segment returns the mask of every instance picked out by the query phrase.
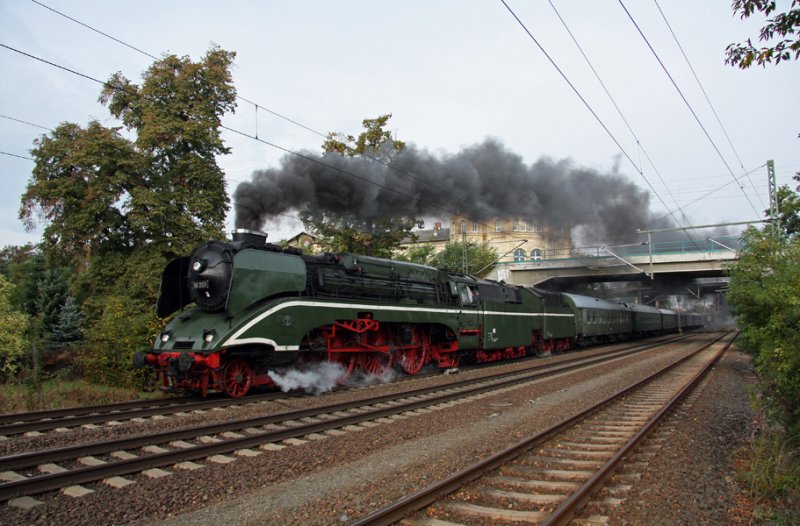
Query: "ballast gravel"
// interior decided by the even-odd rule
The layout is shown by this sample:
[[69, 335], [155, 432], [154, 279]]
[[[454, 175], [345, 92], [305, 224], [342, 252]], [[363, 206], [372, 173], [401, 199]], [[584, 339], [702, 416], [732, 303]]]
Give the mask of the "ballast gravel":
[[[175, 526], [201, 524], [344, 525], [506, 447], [574, 413], [599, 398], [616, 391], [669, 361], [668, 353], [654, 353], [526, 384], [516, 388], [370, 427], [360, 426], [343, 434], [322, 435], [302, 444], [269, 450], [256, 449], [257, 456], [229, 454], [235, 461], [225, 464], [199, 461], [193, 469], [168, 468], [170, 475], [159, 478], [132, 475], [136, 483], [120, 489], [101, 483], [86, 485], [95, 492], [79, 498], [51, 494], [42, 497], [44, 504], [25, 510], [2, 505], [0, 524], [166, 524]], [[671, 443], [665, 454], [650, 461], [653, 472], [647, 471], [629, 497], [615, 510], [596, 510], [609, 516], [609, 524], [717, 524], [717, 518], [725, 518], [737, 490], [732, 477], [733, 453], [748, 438], [751, 421], [746, 390], [752, 380], [745, 355], [730, 350], [698, 397], [675, 424], [676, 436], [692, 438]], [[324, 397], [327, 404], [351, 397], [365, 397], [410, 387], [394, 384]], [[279, 411], [320, 402], [316, 399], [285, 399]], [[673, 521], [677, 504], [683, 503], [682, 522]], [[701, 474], [699, 482], [681, 472], [691, 465], [690, 472]], [[701, 420], [687, 416], [706, 406]], [[250, 416], [260, 410], [241, 406], [241, 412]], [[421, 380], [419, 385], [443, 381], [439, 378]]]

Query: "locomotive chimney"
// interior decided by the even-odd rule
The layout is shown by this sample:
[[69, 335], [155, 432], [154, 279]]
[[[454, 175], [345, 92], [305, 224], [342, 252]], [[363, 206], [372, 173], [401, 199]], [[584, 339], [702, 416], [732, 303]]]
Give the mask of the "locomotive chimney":
[[253, 247], [258, 248], [264, 247], [266, 243], [267, 235], [266, 233], [258, 231], [243, 229], [236, 229], [232, 234], [232, 240], [244, 242]]

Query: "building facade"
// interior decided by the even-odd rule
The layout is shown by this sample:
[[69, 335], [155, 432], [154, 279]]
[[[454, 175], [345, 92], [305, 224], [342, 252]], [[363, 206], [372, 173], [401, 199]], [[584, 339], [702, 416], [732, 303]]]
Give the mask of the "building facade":
[[433, 229], [416, 231], [417, 239], [416, 243], [404, 243], [404, 247], [425, 244], [434, 245], [434, 253], [442, 250], [447, 243], [464, 241], [482, 245], [487, 245], [499, 255], [498, 263], [525, 262], [569, 257], [572, 245], [569, 227], [553, 225], [527, 219], [515, 218], [510, 219], [500, 218], [479, 222], [457, 216], [450, 219], [449, 228], [443, 228], [441, 222], [436, 222]]

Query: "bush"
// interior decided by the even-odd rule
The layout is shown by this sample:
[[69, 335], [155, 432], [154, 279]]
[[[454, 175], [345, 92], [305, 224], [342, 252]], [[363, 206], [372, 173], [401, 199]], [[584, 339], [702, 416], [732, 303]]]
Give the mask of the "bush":
[[744, 248], [738, 261], [730, 267], [731, 282], [727, 297], [735, 315], [740, 329], [740, 344], [744, 350], [753, 355], [766, 409], [771, 419], [785, 429], [788, 436], [800, 436], [800, 325], [800, 239], [786, 241], [755, 229], [749, 229], [743, 238]]
[[14, 310], [10, 302], [10, 297], [13, 292], [14, 287], [4, 276], [0, 275], [0, 377], [12, 376], [19, 371], [28, 346], [26, 335], [31, 321], [26, 314]]
[[136, 351], [150, 348], [162, 325], [150, 306], [118, 296], [110, 296], [107, 300], [100, 319], [94, 324], [89, 332], [86, 352], [79, 356], [77, 362], [84, 374], [85, 379], [91, 382], [122, 387], [131, 387], [143, 385], [144, 372], [132, 370], [133, 355]]

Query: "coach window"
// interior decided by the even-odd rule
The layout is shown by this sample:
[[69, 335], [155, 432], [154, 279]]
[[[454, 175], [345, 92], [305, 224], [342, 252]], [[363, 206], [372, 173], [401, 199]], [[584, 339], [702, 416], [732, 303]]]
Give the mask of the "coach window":
[[514, 251], [514, 261], [517, 262], [522, 262], [525, 260], [526, 254], [524, 250], [520, 248]]

